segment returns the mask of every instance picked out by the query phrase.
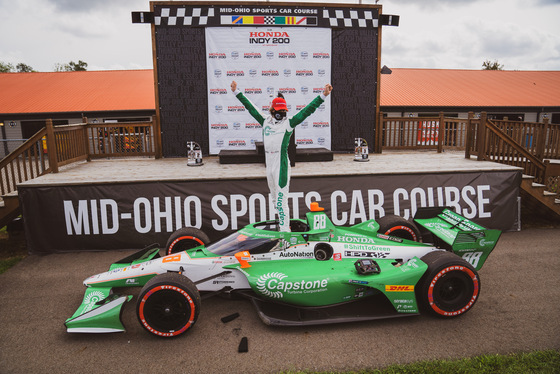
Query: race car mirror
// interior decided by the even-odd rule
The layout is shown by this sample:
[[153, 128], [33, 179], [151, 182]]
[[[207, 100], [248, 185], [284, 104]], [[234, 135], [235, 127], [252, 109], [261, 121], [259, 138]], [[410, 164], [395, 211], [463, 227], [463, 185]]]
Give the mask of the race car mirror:
[[247, 268], [252, 266], [249, 263], [250, 259], [251, 261], [250, 253], [247, 251], [241, 251], [243, 252], [238, 252], [235, 254], [235, 258], [237, 259], [241, 266], [241, 268]]

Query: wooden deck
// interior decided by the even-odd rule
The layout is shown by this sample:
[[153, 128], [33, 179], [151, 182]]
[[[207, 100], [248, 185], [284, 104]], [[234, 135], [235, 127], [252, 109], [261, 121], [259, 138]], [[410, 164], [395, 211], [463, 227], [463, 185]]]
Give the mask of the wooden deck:
[[[101, 159], [77, 163], [64, 167], [57, 173], [52, 173], [21, 183], [22, 186], [33, 187], [58, 185], [103, 184], [166, 181], [201, 181], [205, 180], [266, 179], [265, 164], [220, 164], [217, 157], [205, 157], [203, 166], [188, 166], [185, 158], [154, 159], [150, 158], [124, 159]], [[355, 175], [408, 174], [429, 173], [508, 171], [521, 169], [492, 162], [477, 161], [473, 159], [466, 159], [463, 152], [451, 152], [437, 153], [432, 151], [418, 152], [397, 152], [369, 155], [369, 162], [354, 162], [354, 154], [335, 154], [333, 162], [301, 162], [291, 169], [292, 178]]]

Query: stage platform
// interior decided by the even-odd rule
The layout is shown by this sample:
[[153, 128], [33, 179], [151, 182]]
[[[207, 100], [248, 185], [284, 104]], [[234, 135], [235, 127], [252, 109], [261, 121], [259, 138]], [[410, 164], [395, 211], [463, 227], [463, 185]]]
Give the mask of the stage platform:
[[[185, 158], [156, 159], [150, 158], [96, 160], [72, 164], [61, 169], [59, 173], [45, 175], [17, 186], [24, 218], [28, 245], [32, 254], [84, 250], [132, 249], [155, 243], [164, 245], [170, 233], [183, 226], [200, 227], [214, 241], [252, 222], [273, 219], [275, 214], [269, 195], [264, 164], [220, 164], [219, 157], [204, 157], [203, 166], [188, 166]], [[393, 213], [410, 219], [419, 206], [450, 206], [470, 219], [487, 227], [510, 230], [517, 224], [519, 187], [521, 180], [521, 169], [491, 162], [481, 162], [464, 158], [463, 152], [385, 152], [381, 154], [370, 154], [368, 162], [355, 162], [353, 154], [334, 154], [331, 162], [298, 162], [291, 170], [292, 177], [288, 199], [292, 218], [303, 218], [311, 201], [318, 201], [336, 225], [348, 226]]]
[[[155, 159], [151, 158], [105, 159], [76, 163], [63, 167], [59, 173], [51, 173], [20, 184], [20, 186], [25, 187], [95, 184], [166, 181], [187, 181], [241, 179], [266, 179], [265, 164], [220, 164], [217, 156], [203, 158], [203, 166], [187, 166], [186, 158]], [[353, 154], [334, 154], [332, 162], [298, 162], [291, 170], [292, 178], [307, 177], [369, 175], [434, 173], [508, 171], [522, 169], [497, 163], [464, 158], [464, 152], [451, 152], [437, 153], [428, 151], [414, 152], [385, 152], [381, 154], [369, 154], [369, 162], [355, 162]]]

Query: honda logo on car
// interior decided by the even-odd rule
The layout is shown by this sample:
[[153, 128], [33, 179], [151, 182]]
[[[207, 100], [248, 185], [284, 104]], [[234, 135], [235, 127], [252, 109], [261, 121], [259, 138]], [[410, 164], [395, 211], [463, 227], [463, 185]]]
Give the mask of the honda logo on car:
[[289, 281], [285, 279], [289, 277], [285, 274], [280, 272], [265, 273], [259, 277], [256, 283], [256, 287], [259, 292], [265, 296], [272, 298], [284, 298], [284, 293], [293, 294], [305, 294], [327, 291], [328, 282], [327, 278], [311, 280], [301, 279], [303, 280]]

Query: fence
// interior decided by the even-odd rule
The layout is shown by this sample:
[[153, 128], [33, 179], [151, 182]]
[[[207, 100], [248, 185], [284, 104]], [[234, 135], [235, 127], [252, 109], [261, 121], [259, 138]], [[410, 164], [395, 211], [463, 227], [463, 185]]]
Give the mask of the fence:
[[384, 118], [382, 113], [380, 113], [380, 121], [382, 121], [382, 130], [381, 147], [387, 149], [407, 149], [411, 150], [430, 149], [440, 152], [444, 149], [464, 149], [466, 143], [468, 123], [470, 119], [447, 118], [441, 113], [436, 117], [388, 117]]
[[150, 122], [132, 122], [104, 124], [87, 123], [87, 119], [83, 118], [85, 123], [72, 125], [53, 126], [52, 120], [47, 120], [45, 127], [0, 161], [0, 195], [6, 195], [16, 190], [17, 184], [50, 172], [58, 173], [59, 167], [75, 162], [97, 158], [143, 156], [150, 156], [161, 157], [159, 142], [156, 132], [156, 122], [153, 117]]
[[469, 123], [467, 139], [465, 150], [465, 157], [470, 158], [471, 155], [477, 156], [477, 160], [488, 160], [522, 168], [524, 173], [535, 177], [535, 181], [539, 183], [545, 183], [545, 177], [551, 173], [546, 169], [551, 167], [544, 159], [560, 159], [559, 145], [560, 141], [560, 125], [547, 123], [549, 122], [540, 123], [522, 122], [505, 120], [493, 121], [488, 120], [486, 113], [482, 113], [479, 119], [471, 119]]
[[38, 177], [51, 171], [47, 158], [44, 140], [47, 132], [45, 127], [22, 144], [17, 150], [11, 153], [0, 161], [0, 195], [6, 195], [16, 190], [16, 184], [28, 180]]

